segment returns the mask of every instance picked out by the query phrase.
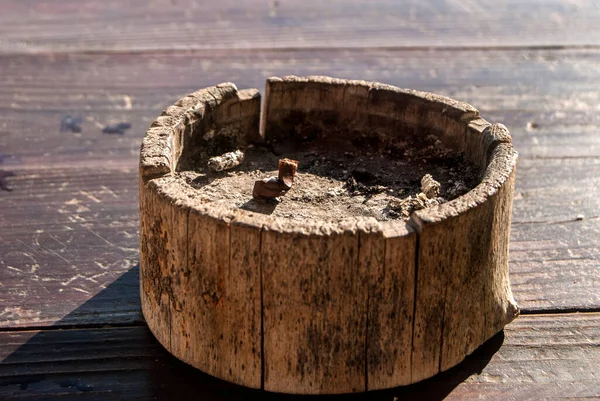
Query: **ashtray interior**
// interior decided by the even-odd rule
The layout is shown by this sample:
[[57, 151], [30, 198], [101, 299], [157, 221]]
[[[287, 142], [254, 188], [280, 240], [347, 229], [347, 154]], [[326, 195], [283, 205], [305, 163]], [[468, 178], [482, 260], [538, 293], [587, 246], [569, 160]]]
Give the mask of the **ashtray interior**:
[[[455, 131], [466, 128], [462, 120], [477, 115], [472, 107], [442, 97], [428, 98], [419, 92], [405, 90], [402, 94], [385, 85], [370, 86], [361, 81], [346, 81], [324, 78], [320, 81], [286, 76], [285, 80], [269, 79], [263, 122], [259, 130], [260, 97], [257, 90], [238, 90], [231, 84], [223, 84], [216, 92], [221, 104], [217, 105], [214, 97], [200, 107], [195, 103], [186, 113], [179, 135], [175, 134], [169, 169], [177, 180], [182, 194], [188, 194], [196, 203], [215, 204], [298, 221], [314, 220], [335, 221], [355, 217], [369, 217], [381, 221], [397, 220], [408, 221], [414, 211], [442, 204], [464, 194], [479, 184], [488, 163], [481, 150], [487, 144], [471, 143]], [[276, 176], [277, 160], [283, 157], [300, 161], [294, 187], [283, 197], [274, 202], [261, 202], [251, 197], [254, 180]], [[239, 150], [245, 154], [244, 162], [231, 170], [216, 172], [207, 167], [208, 158]], [[421, 181], [428, 173], [441, 189], [434, 194], [423, 195]]]
[[[216, 202], [227, 206], [289, 219], [300, 220], [308, 219], [328, 221], [354, 217], [371, 217], [381, 221], [396, 219], [407, 220], [413, 211], [453, 199], [467, 192], [479, 183], [480, 168], [466, 159], [463, 155], [446, 147], [432, 135], [422, 141], [381, 143], [367, 140], [368, 131], [363, 141], [354, 143], [342, 139], [347, 136], [344, 130], [337, 129], [322, 136], [298, 141], [291, 139], [277, 145], [276, 150], [269, 146], [253, 145], [242, 150], [245, 156], [243, 162], [233, 169], [216, 172], [207, 166], [210, 155], [198, 153], [186, 171], [181, 171], [176, 174], [200, 196], [207, 202]], [[292, 188], [285, 196], [271, 202], [254, 199], [251, 193], [256, 180], [276, 176], [278, 160], [283, 157], [299, 161], [298, 170]], [[423, 197], [421, 181], [427, 173], [441, 185], [437, 196]], [[218, 151], [224, 153], [238, 150], [225, 147]], [[299, 132], [301, 139], [309, 136]]]

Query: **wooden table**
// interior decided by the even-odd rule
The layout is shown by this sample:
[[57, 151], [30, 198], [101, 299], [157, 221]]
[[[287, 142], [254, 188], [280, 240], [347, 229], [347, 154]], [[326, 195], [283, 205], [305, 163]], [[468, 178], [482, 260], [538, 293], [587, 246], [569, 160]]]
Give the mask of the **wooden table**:
[[[70, 0], [46, 1], [0, 0], [0, 309], [0, 399], [51, 399], [78, 395], [85, 399], [279, 399], [283, 397], [230, 385], [192, 369], [168, 355], [147, 330], [139, 305], [137, 165], [140, 140], [151, 120], [176, 99], [196, 89], [229, 80], [241, 87], [263, 87], [266, 76], [317, 74], [371, 80], [439, 93], [474, 104], [486, 119], [507, 124], [520, 155], [511, 238], [511, 281], [523, 315], [454, 369], [416, 385], [338, 399], [503, 399], [600, 399], [600, 3], [588, 0], [519, 2], [504, 0], [464, 1], [409, 1], [226, 0], [198, 2], [187, 0], [117, 1]], [[81, 132], [60, 132], [61, 120], [67, 115], [82, 117]], [[118, 122], [132, 124], [123, 135], [102, 133], [103, 125]]]

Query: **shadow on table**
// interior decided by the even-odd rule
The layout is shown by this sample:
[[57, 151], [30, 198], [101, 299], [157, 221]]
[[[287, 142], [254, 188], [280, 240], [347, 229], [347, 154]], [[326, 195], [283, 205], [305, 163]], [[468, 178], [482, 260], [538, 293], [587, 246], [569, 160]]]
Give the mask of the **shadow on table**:
[[[204, 400], [314, 400], [325, 401], [417, 399], [422, 400], [438, 400], [444, 398], [471, 375], [480, 373], [503, 343], [504, 335], [500, 333], [485, 343], [459, 365], [430, 379], [408, 386], [360, 394], [329, 396], [297, 396], [277, 394], [248, 389], [216, 379], [185, 364], [169, 354], [153, 337], [141, 318], [139, 302], [139, 266], [134, 266], [105, 289], [58, 322], [50, 329], [39, 332], [16, 331], [9, 333], [4, 345], [0, 344], [0, 351], [6, 356], [0, 363], [0, 399], [15, 397], [52, 399], [76, 396], [80, 399], [159, 400], [199, 399]], [[138, 302], [133, 306], [136, 317], [131, 323], [121, 327], [87, 324], [81, 325], [82, 316], [92, 316], [106, 310], [106, 305], [117, 305], [120, 300], [124, 302]], [[14, 351], [10, 352], [10, 343], [15, 347]]]

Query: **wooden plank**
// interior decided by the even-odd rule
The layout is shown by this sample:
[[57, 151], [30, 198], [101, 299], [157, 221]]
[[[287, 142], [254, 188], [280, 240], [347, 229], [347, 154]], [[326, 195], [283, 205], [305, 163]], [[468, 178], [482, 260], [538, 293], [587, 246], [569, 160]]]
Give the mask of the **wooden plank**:
[[16, 177], [10, 177], [11, 192], [1, 191], [0, 197], [0, 327], [48, 326], [62, 319], [62, 325], [115, 323], [122, 324], [142, 321], [139, 300], [138, 263], [139, 240], [138, 235], [138, 213], [136, 189], [137, 173], [135, 168], [115, 169], [18, 171]]
[[[207, 129], [219, 124], [232, 123], [234, 127], [254, 120], [258, 128], [259, 105], [255, 90], [239, 93], [233, 84], [226, 83], [198, 91], [169, 106], [147, 132], [142, 144], [140, 160], [140, 286], [142, 310], [147, 324], [162, 345], [181, 360], [219, 378], [254, 388], [261, 388], [260, 264], [248, 265], [252, 261], [256, 262], [260, 247], [260, 224], [252, 230], [250, 224], [232, 224], [236, 214], [229, 210], [193, 203], [194, 191], [169, 174], [173, 166], [180, 163], [173, 157], [190, 157], [199, 146], [215, 146], [199, 138], [190, 139], [198, 144], [186, 145], [192, 149], [185, 149], [183, 142], [189, 139], [188, 113], [182, 119], [182, 113], [190, 107], [200, 110], [206, 122]], [[246, 107], [251, 113], [241, 114], [240, 102], [251, 102], [255, 107]], [[198, 113], [191, 111], [189, 117], [198, 119]], [[246, 136], [246, 129], [237, 133]], [[246, 140], [237, 136], [236, 141]]]
[[595, 325], [598, 320], [598, 313], [584, 314], [522, 316], [506, 327], [503, 334], [494, 337], [458, 366], [431, 379], [415, 385], [390, 391], [399, 399], [514, 399], [518, 400], [539, 399], [574, 399], [597, 398], [600, 392], [595, 366], [599, 364], [596, 344], [600, 339], [599, 332]]
[[[170, 334], [170, 349], [175, 356], [207, 373], [232, 382], [254, 388], [261, 388], [261, 350], [260, 273], [257, 262], [260, 246], [260, 229], [251, 228], [242, 220], [232, 221], [233, 213], [216, 211], [211, 217], [191, 208], [187, 214], [175, 207], [172, 212], [181, 216], [173, 223], [185, 228], [186, 235], [179, 237], [181, 248], [188, 248], [185, 253], [186, 261], [176, 260], [171, 276], [171, 290], [173, 295]], [[252, 244], [256, 246], [254, 253], [250, 252]]]
[[[78, 399], [105, 399], [142, 400], [195, 398], [200, 394], [210, 400], [264, 399], [269, 400], [297, 400], [295, 396], [266, 393], [237, 386], [215, 379], [180, 362], [166, 352], [156, 341], [146, 327], [0, 332], [0, 399], [59, 399], [77, 395]], [[600, 363], [600, 314], [595, 313], [556, 315], [522, 316], [506, 327], [505, 331], [485, 344], [458, 366], [433, 378], [414, 385], [370, 393], [366, 397], [373, 400], [412, 399], [447, 399], [451, 400], [476, 399], [595, 399], [600, 395], [597, 367]], [[327, 396], [314, 399], [340, 401], [347, 400], [349, 396]]]
[[[105, 272], [99, 265], [108, 266], [105, 278], [110, 283], [137, 263], [137, 200], [133, 186], [140, 139], [144, 130], [165, 105], [198, 86], [193, 80], [212, 80], [212, 75], [196, 76], [194, 61], [203, 54], [175, 54], [165, 57], [158, 55], [97, 55], [0, 57], [9, 85], [0, 99], [6, 112], [0, 125], [0, 169], [18, 174], [6, 179], [13, 192], [0, 192], [2, 231], [3, 263], [28, 272], [39, 263], [38, 276], [5, 268], [0, 282], [8, 286], [5, 316], [12, 316], [7, 324], [44, 325], [57, 321], [103, 288], [104, 282], [96, 283], [88, 279]], [[370, 79], [411, 83], [480, 104], [480, 109], [513, 128], [514, 141], [521, 155], [518, 171], [511, 250], [511, 274], [517, 299], [526, 310], [592, 308], [598, 304], [597, 246], [599, 201], [595, 193], [599, 183], [600, 165], [597, 158], [531, 159], [522, 156], [548, 157], [597, 156], [594, 79], [581, 81], [582, 72], [593, 79], [599, 57], [594, 51], [444, 52], [366, 52], [311, 52], [262, 52], [232, 55], [214, 53], [209, 63], [228, 63], [228, 69], [216, 67], [216, 74], [234, 75], [254, 86], [262, 85], [261, 74], [294, 69], [294, 60], [302, 65], [300, 73], [313, 73], [320, 68], [339, 74], [362, 73]], [[89, 111], [97, 121], [123, 120], [132, 122], [132, 129], [123, 136], [103, 135], [93, 123], [84, 121], [81, 136], [58, 132], [60, 118], [66, 113]], [[83, 313], [73, 322], [80, 323], [100, 318], [93, 313], [116, 308], [114, 314], [99, 315], [109, 323], [139, 320], [137, 296], [131, 290], [118, 293], [109, 306], [95, 304], [96, 312]], [[120, 86], [132, 95], [133, 110], [126, 110]], [[506, 82], [516, 79], [523, 83], [509, 92], [500, 89]], [[38, 68], [47, 81], [28, 81]], [[543, 121], [538, 128], [526, 130], [527, 121]], [[443, 57], [456, 68], [429, 67], [440, 64]], [[44, 307], [48, 290], [55, 308]], [[13, 109], [9, 101], [14, 97], [23, 107]], [[108, 77], [116, 77], [117, 85], [107, 84]], [[77, 266], [84, 278], [77, 277], [72, 266]], [[431, 81], [422, 71], [434, 71]], [[126, 286], [136, 289], [136, 283], [127, 281]], [[472, 65], [463, 61], [463, 56], [474, 61]], [[575, 222], [578, 213], [587, 219]], [[59, 284], [76, 278], [64, 287]], [[375, 59], [377, 68], [368, 66]], [[138, 79], [133, 71], [141, 71]], [[173, 79], [173, 71], [180, 73]]]
[[597, 193], [600, 182], [600, 159], [557, 159], [551, 160], [521, 159], [517, 168], [517, 177], [510, 248], [510, 277], [515, 298], [528, 311], [565, 310], [578, 310], [587, 305], [600, 305], [600, 277], [597, 273], [600, 253], [600, 220], [599, 216], [600, 204]]
[[[142, 219], [143, 223], [140, 227], [140, 247], [143, 251], [140, 258], [140, 285], [141, 305], [145, 320], [154, 335], [162, 345], [172, 352], [172, 328], [174, 323], [172, 316], [175, 308], [180, 307], [175, 297], [172, 282], [177, 280], [173, 276], [176, 268], [180, 268], [182, 263], [181, 258], [187, 256], [187, 250], [181, 250], [171, 233], [187, 223], [181, 219], [175, 220], [167, 197], [155, 190], [140, 191], [140, 204], [145, 208], [139, 212], [144, 214]], [[150, 181], [143, 188], [155, 187], [154, 182]]]
[[[251, 87], [264, 88], [264, 78], [274, 75], [302, 75], [319, 74], [378, 81], [399, 86], [435, 92], [471, 103], [491, 122], [502, 122], [508, 127], [521, 157], [600, 157], [600, 138], [597, 134], [597, 107], [600, 90], [600, 50], [435, 51], [367, 50], [240, 51], [235, 53], [215, 50], [192, 53], [93, 54], [0, 56], [0, 70], [6, 83], [0, 87], [0, 108], [3, 118], [0, 124], [0, 153], [5, 165], [38, 166], [71, 166], [111, 164], [137, 165], [139, 144], [144, 132], [165, 107], [194, 90], [225, 81], [233, 81], [241, 88]], [[60, 132], [60, 121], [67, 115], [82, 117], [82, 133]], [[101, 125], [113, 122], [128, 122], [132, 127], [122, 135], [103, 135]], [[506, 85], [517, 81], [520, 85]]]
[[577, 221], [577, 215], [586, 219], [597, 219], [600, 214], [600, 198], [597, 194], [600, 187], [600, 158], [535, 159], [519, 158], [517, 170], [517, 181], [515, 189], [513, 223], [529, 223], [536, 222], [550, 224], [565, 222], [575, 222], [571, 227], [585, 222]]
[[600, 278], [598, 271], [600, 249], [598, 239], [600, 235], [600, 218], [554, 224], [539, 223], [535, 224], [514, 224], [511, 229], [510, 278], [515, 298], [524, 311], [534, 311], [538, 312], [560, 310], [568, 311], [590, 309], [597, 310], [600, 303]]
[[17, 52], [143, 51], [154, 50], [227, 48], [225, 49], [344, 47], [524, 46], [598, 45], [600, 36], [596, 22], [600, 13], [593, 0], [528, 2], [482, 0], [477, 2], [463, 2], [438, 0], [424, 3], [417, 0], [365, 2], [358, 0], [323, 2], [316, 0], [262, 2], [258, 0], [233, 1], [227, 0], [205, 4], [190, 0], [179, 0], [175, 2], [135, 0], [125, 5], [116, 0], [102, 2], [65, 0], [51, 7], [41, 0], [24, 3], [15, 0], [4, 0], [0, 20], [0, 52]]
[[495, 145], [490, 142], [488, 153], [489, 164], [481, 184], [464, 196], [453, 200], [438, 207], [417, 211], [410, 218], [419, 234], [418, 249], [416, 300], [412, 364], [413, 380], [426, 378], [454, 366], [479, 345], [493, 336], [517, 316], [519, 310], [513, 298], [508, 279], [508, 245], [513, 192], [516, 169], [517, 155], [510, 143], [499, 143]]
[[[381, 263], [368, 265], [369, 279], [368, 318], [367, 333], [367, 389], [372, 390], [387, 388], [401, 384], [408, 384], [412, 382], [411, 371], [411, 355], [413, 328], [415, 277], [415, 260], [417, 245], [417, 234], [405, 223], [395, 222], [385, 226], [383, 233], [383, 241], [375, 235], [361, 235], [361, 257], [364, 248], [371, 249], [371, 254], [383, 258]], [[383, 242], [383, 246], [376, 246]]]
[[[238, 214], [231, 224], [230, 253], [228, 280], [231, 284], [229, 291], [229, 296], [235, 303], [228, 317], [230, 324], [226, 329], [236, 333], [228, 338], [229, 344], [223, 348], [237, 350], [234, 354], [222, 352], [223, 357], [229, 359], [221, 363], [225, 366], [231, 366], [237, 377], [229, 380], [254, 388], [261, 388], [262, 382], [262, 307], [260, 294], [261, 290], [261, 258], [260, 254], [261, 240], [261, 233], [257, 228], [256, 220]], [[229, 373], [231, 377], [234, 373]]]
[[356, 222], [338, 226], [314, 223], [303, 227], [280, 220], [263, 228], [261, 246], [262, 267], [264, 366], [264, 389], [268, 391], [307, 394], [329, 394], [365, 391], [365, 357], [368, 278], [365, 265], [359, 262], [359, 248]]
[[[139, 296], [137, 270], [139, 244], [138, 239], [137, 167], [113, 167], [54, 169], [22, 169], [20, 165], [2, 165], [17, 175], [6, 179], [13, 192], [0, 191], [0, 317], [0, 327], [21, 326], [43, 326], [55, 324], [70, 313], [70, 324], [87, 324], [99, 321], [116, 324], [140, 321]], [[596, 192], [600, 182], [600, 160], [592, 158], [578, 159], [521, 159], [518, 166], [510, 249], [510, 271], [512, 286], [516, 300], [525, 311], [591, 309], [600, 307], [600, 275], [598, 271], [600, 220], [597, 216], [600, 205]], [[90, 300], [115, 280], [123, 290], [102, 293], [105, 303]], [[582, 220], [576, 220], [579, 213], [586, 217]], [[80, 305], [85, 307], [72, 314]]]

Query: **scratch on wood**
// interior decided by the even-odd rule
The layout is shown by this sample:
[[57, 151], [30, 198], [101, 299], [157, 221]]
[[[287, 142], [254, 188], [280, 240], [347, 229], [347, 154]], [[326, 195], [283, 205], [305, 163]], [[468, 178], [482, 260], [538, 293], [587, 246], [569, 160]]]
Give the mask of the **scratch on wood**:
[[138, 248], [128, 248], [119, 246], [113, 243], [101, 236], [91, 229], [89, 227], [85, 227], [88, 231], [111, 246], [124, 252], [138, 252]]
[[102, 190], [100, 193], [107, 193], [113, 196], [113, 197], [117, 199], [120, 197], [114, 191], [104, 185], [101, 186]]
[[79, 274], [76, 274], [76, 275], [72, 277], [65, 281], [59, 283], [62, 284], [60, 285], [66, 286], [73, 282], [74, 281], [80, 278], [82, 278], [84, 277]]
[[84, 196], [85, 196], [89, 199], [96, 203], [101, 203], [101, 200], [100, 200], [91, 194], [85, 191], [81, 190], [80, 189], [79, 193]]
[[58, 243], [64, 247], [62, 248], [67, 248], [67, 245], [61, 241], [55, 236], [53, 235], [49, 235], [49, 237], [56, 241]]

